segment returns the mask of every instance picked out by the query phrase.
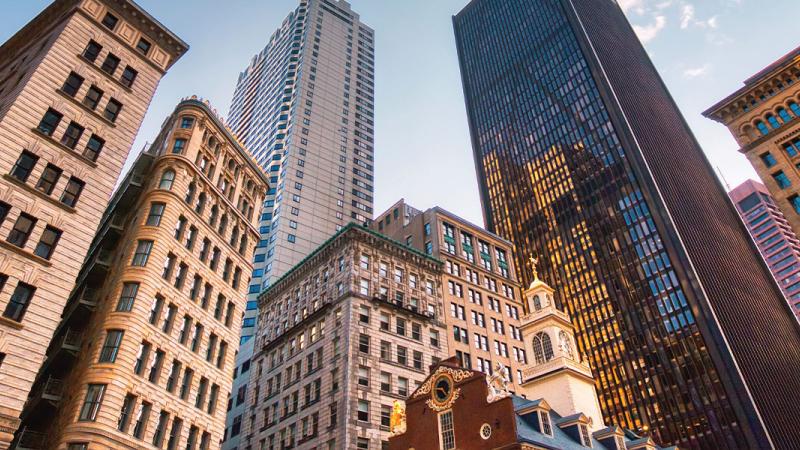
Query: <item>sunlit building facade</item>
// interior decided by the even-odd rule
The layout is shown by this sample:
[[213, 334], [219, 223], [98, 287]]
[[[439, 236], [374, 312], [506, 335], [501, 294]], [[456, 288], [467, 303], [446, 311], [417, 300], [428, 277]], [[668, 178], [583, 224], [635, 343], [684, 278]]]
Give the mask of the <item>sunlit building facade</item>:
[[[473, 0], [453, 19], [486, 227], [516, 244], [516, 268], [524, 267], [523, 256], [538, 255], [542, 276], [561, 287], [556, 296], [574, 322], [579, 352], [586, 353], [594, 374], [604, 421], [652, 435], [659, 443], [689, 448], [791, 447], [800, 439], [800, 432], [790, 418], [800, 397], [795, 387], [800, 383], [800, 336], [797, 323], [704, 156], [619, 6], [613, 0], [562, 0], [510, 1]], [[518, 270], [522, 282], [531, 283], [530, 274]]]
[[162, 77], [187, 50], [189, 46], [131, 0], [56, 0], [0, 46], [0, 220], [0, 449], [7, 448], [20, 422], [19, 417], [85, 256], [150, 102]]
[[[228, 122], [270, 178], [271, 189], [263, 207], [260, 226], [261, 237], [256, 250], [248, 306], [243, 322], [242, 339], [235, 375], [235, 392], [246, 389], [246, 381], [252, 350], [251, 338], [255, 335], [258, 294], [349, 222], [364, 223], [372, 218], [374, 182], [374, 33], [345, 0], [300, 0], [296, 9], [287, 16], [261, 52], [254, 56], [238, 79], [230, 109]], [[236, 449], [241, 420], [248, 399], [238, 396], [232, 400], [224, 449]]]
[[773, 275], [776, 279], [787, 301], [797, 317], [800, 317], [800, 242], [766, 187], [762, 184], [753, 180], [748, 180], [729, 192], [730, 196], [764, 259]]

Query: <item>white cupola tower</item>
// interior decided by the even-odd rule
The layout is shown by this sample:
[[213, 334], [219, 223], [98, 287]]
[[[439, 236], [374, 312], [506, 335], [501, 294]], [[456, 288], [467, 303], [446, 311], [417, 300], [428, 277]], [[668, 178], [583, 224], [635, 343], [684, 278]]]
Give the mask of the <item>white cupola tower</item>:
[[596, 392], [591, 369], [587, 361], [578, 354], [574, 334], [574, 329], [568, 315], [556, 307], [553, 297], [554, 289], [538, 278], [537, 266], [538, 259], [531, 258], [534, 280], [524, 294], [527, 313], [521, 319], [521, 330], [529, 362], [523, 372], [523, 389], [528, 399], [545, 399], [552, 409], [562, 416], [568, 416], [581, 413], [591, 419], [591, 430], [599, 430], [605, 427]]

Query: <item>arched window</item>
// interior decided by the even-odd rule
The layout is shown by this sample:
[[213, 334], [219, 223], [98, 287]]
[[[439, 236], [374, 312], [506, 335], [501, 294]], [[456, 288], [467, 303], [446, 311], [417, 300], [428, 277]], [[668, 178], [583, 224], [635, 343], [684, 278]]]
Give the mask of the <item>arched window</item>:
[[777, 112], [781, 120], [784, 124], [790, 121], [791, 121], [791, 117], [787, 111], [783, 108], [782, 107], [777, 110]]
[[219, 235], [220, 234], [224, 234], [225, 230], [226, 230], [228, 219], [226, 214], [223, 214], [220, 223], [218, 230]]
[[571, 358], [574, 358], [570, 339], [566, 332], [562, 330], [559, 333], [559, 344], [561, 352]]
[[206, 201], [207, 198], [205, 193], [200, 193], [199, 197], [198, 195], [198, 200], [195, 206], [195, 212], [202, 215], [203, 212], [205, 207]]
[[780, 123], [778, 121], [772, 114], [768, 114], [765, 118], [769, 124], [772, 129], [777, 129], [780, 127]]
[[533, 339], [533, 349], [536, 363], [541, 364], [552, 359], [554, 355], [551, 342], [549, 335], [544, 332], [538, 332]]
[[219, 208], [217, 205], [213, 205], [211, 209], [211, 211], [209, 219], [209, 225], [214, 226], [216, 225], [216, 222], [218, 218]]
[[769, 132], [769, 128], [761, 121], [757, 121], [755, 125], [759, 131], [763, 136], [766, 136]]
[[794, 102], [790, 102], [792, 103], [789, 103], [789, 107], [792, 112], [796, 117], [800, 117], [800, 106], [798, 106], [798, 104]]
[[162, 174], [159, 185], [159, 189], [170, 190], [173, 184], [175, 177], [175, 172], [171, 170], [165, 170]]
[[533, 306], [535, 311], [538, 311], [542, 309], [542, 306], [540, 297], [537, 295], [535, 295], [533, 299]]
[[189, 184], [185, 197], [185, 202], [190, 205], [191, 205], [192, 202], [195, 194], [196, 186], [195, 182], [193, 181]]
[[229, 243], [231, 246], [235, 246], [237, 241], [239, 240], [239, 230], [238, 226], [234, 226], [231, 235]]

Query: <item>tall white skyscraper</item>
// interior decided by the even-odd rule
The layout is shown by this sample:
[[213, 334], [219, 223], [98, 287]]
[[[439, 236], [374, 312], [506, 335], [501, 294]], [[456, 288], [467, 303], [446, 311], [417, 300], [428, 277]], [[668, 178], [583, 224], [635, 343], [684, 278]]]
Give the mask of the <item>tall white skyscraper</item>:
[[373, 215], [374, 69], [374, 31], [360, 21], [359, 17], [345, 0], [300, 0], [298, 7], [289, 14], [261, 52], [256, 55], [239, 77], [233, 98], [228, 121], [233, 131], [270, 177], [270, 190], [264, 205], [260, 223], [261, 239], [256, 250], [248, 306], [243, 322], [242, 343], [238, 357], [224, 449], [245, 448], [239, 445], [242, 422], [251, 418], [245, 413], [247, 385], [256, 321], [256, 296], [349, 222], [367, 222]]

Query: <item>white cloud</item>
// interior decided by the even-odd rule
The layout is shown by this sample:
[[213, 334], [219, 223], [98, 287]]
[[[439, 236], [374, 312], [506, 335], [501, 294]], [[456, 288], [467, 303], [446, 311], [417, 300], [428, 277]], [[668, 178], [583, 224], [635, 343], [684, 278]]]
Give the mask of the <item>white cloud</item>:
[[618, 0], [618, 3], [624, 12], [633, 11], [637, 12], [638, 14], [642, 14], [644, 11], [644, 0]]
[[685, 29], [691, 24], [694, 18], [695, 14], [695, 9], [693, 5], [689, 4], [684, 4], [681, 9], [680, 28]]
[[647, 43], [653, 39], [663, 30], [666, 25], [666, 17], [662, 15], [659, 15], [654, 17], [655, 21], [653, 23], [646, 25], [634, 25], [633, 28], [642, 43]]
[[711, 64], [706, 64], [699, 67], [692, 68], [688, 68], [683, 71], [683, 77], [687, 79], [691, 79], [700, 77], [704, 76], [710, 72], [711, 68]]

